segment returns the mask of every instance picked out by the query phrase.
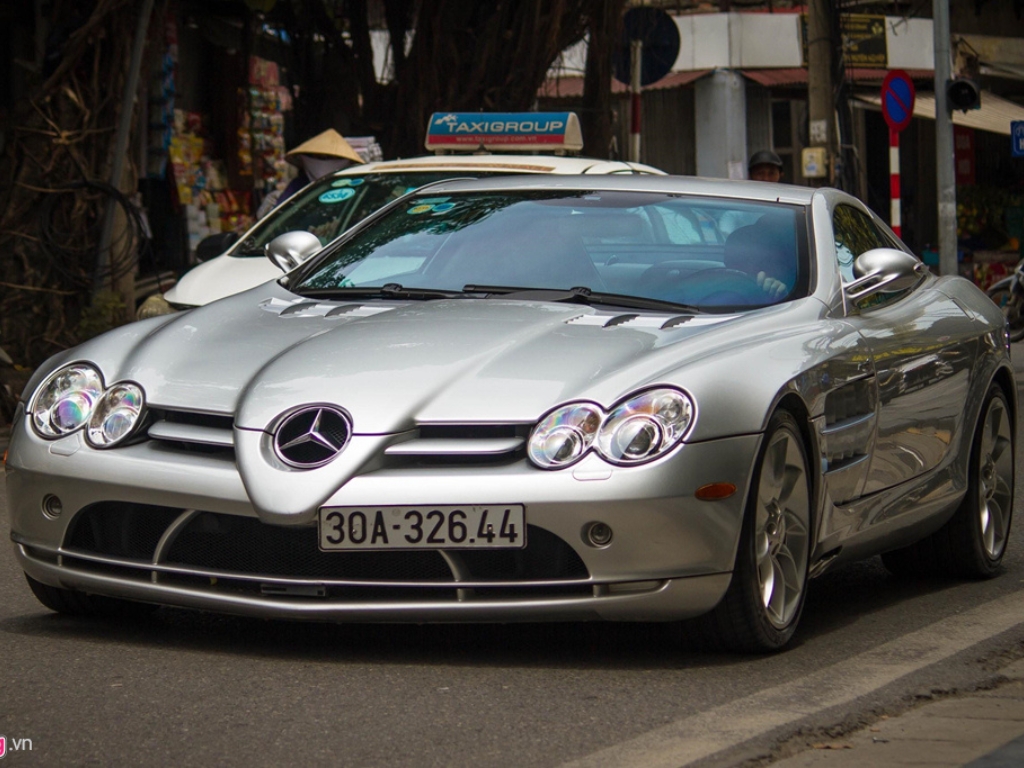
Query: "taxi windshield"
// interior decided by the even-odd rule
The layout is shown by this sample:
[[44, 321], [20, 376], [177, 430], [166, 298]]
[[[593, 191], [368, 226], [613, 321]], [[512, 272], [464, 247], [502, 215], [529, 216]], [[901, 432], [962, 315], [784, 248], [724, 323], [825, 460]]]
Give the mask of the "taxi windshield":
[[294, 231], [309, 231], [319, 238], [322, 245], [326, 245], [351, 226], [393, 200], [426, 184], [459, 176], [481, 177], [494, 174], [489, 173], [438, 170], [398, 173], [369, 173], [361, 175], [332, 176], [321, 179], [292, 196], [258, 222], [230, 252], [233, 257], [263, 257], [265, 245], [281, 234]]
[[483, 286], [537, 290], [585, 289], [589, 292], [665, 301], [699, 307], [758, 307], [807, 296], [809, 272], [805, 212], [801, 206], [733, 199], [631, 191], [513, 191], [416, 195], [355, 234], [322, 259], [314, 260], [293, 289], [302, 294], [324, 296], [352, 289], [379, 287], [465, 292]]

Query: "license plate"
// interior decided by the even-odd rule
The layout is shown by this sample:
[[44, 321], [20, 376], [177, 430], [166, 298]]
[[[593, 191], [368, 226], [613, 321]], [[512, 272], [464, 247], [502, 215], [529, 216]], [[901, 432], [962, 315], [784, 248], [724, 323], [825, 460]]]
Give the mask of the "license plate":
[[480, 505], [474, 506], [369, 507], [324, 507], [319, 510], [319, 548], [324, 551], [380, 550], [385, 549], [454, 549], [523, 548], [526, 544], [525, 514], [523, 505]]

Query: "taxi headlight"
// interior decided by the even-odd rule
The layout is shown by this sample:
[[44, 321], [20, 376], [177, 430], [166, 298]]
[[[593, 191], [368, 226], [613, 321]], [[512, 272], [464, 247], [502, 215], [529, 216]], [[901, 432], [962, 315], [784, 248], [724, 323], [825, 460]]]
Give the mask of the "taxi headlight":
[[144, 403], [144, 395], [140, 387], [127, 381], [114, 385], [105, 392], [95, 407], [91, 416], [86, 434], [89, 443], [95, 447], [102, 448], [116, 445], [132, 434], [142, 415]]
[[601, 422], [603, 414], [597, 406], [589, 403], [573, 403], [558, 408], [548, 414], [533, 430], [528, 445], [528, 453], [532, 461], [538, 466], [545, 469], [559, 469], [570, 465], [581, 459], [590, 448]]
[[596, 439], [596, 447], [603, 458], [612, 463], [629, 465], [651, 460], [667, 452], [681, 440], [693, 421], [694, 405], [688, 396], [677, 390], [664, 388], [650, 390], [633, 396], [617, 405], [604, 420]]
[[141, 320], [164, 315], [173, 314], [178, 311], [160, 294], [153, 294], [146, 299], [139, 307], [136, 314], [136, 319]]
[[77, 363], [65, 367], [50, 375], [37, 390], [30, 403], [29, 410], [33, 427], [40, 436], [47, 439], [55, 439], [72, 433], [88, 422], [103, 391], [103, 384], [99, 372], [87, 364]]

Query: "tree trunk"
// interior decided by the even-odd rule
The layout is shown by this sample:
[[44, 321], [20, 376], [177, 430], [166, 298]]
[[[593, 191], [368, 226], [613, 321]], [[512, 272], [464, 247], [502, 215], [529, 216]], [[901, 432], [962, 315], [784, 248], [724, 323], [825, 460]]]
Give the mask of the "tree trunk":
[[623, 11], [626, 0], [596, 0], [590, 24], [583, 97], [582, 130], [585, 143], [584, 152], [590, 156], [600, 158], [611, 158], [613, 139], [613, 116], [611, 90], [613, 67], [613, 54], [619, 39]]

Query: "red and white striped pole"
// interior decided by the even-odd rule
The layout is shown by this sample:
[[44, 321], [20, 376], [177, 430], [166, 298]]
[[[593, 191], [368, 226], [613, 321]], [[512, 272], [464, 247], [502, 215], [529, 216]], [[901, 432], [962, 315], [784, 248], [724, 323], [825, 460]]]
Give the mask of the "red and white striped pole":
[[890, 194], [891, 198], [890, 227], [897, 236], [901, 238], [901, 199], [900, 176], [899, 141], [899, 132], [890, 128], [889, 135]]

